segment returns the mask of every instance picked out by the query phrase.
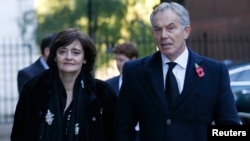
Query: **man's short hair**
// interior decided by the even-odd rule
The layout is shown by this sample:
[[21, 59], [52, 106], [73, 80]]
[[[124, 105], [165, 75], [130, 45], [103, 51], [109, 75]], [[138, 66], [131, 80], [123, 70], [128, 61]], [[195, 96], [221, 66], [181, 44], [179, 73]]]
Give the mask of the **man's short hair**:
[[55, 38], [57, 34], [56, 33], [52, 33], [47, 35], [42, 39], [40, 46], [41, 52], [44, 56], [44, 52], [45, 48], [50, 47], [50, 46], [52, 42]]

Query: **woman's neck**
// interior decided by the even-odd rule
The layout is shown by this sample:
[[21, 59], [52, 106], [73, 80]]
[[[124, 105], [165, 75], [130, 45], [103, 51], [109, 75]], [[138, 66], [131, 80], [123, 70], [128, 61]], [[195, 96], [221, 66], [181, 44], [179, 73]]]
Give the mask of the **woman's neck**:
[[71, 75], [65, 76], [67, 75], [63, 75], [61, 76], [60, 77], [60, 78], [64, 86], [66, 91], [72, 89], [73, 89], [74, 84], [76, 79], [76, 77]]
[[59, 71], [59, 76], [64, 86], [66, 93], [67, 97], [66, 101], [66, 105], [64, 111], [66, 111], [66, 110], [69, 106], [73, 99], [73, 89], [75, 82], [76, 79], [79, 73], [60, 73]]
[[63, 84], [66, 91], [72, 91], [73, 89], [74, 84], [76, 79], [79, 74], [79, 72], [75, 73], [65, 73], [59, 72], [59, 76]]

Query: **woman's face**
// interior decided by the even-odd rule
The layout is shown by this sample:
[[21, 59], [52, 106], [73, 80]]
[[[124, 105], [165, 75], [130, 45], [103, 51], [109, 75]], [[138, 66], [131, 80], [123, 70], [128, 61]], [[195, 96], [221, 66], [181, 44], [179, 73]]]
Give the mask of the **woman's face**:
[[60, 73], [77, 73], [77, 74], [81, 71], [82, 65], [86, 63], [86, 62], [84, 59], [84, 51], [82, 46], [78, 40], [76, 40], [67, 46], [63, 47], [59, 47], [56, 52], [56, 56], [55, 60], [57, 63], [58, 69]]

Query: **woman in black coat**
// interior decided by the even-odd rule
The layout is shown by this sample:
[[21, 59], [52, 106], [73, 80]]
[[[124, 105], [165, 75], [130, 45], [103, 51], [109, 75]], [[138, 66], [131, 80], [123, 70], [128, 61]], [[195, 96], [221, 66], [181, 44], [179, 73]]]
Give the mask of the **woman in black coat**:
[[112, 139], [113, 122], [116, 97], [114, 91], [104, 82], [93, 77], [91, 73], [92, 72], [96, 57], [96, 49], [93, 43], [89, 37], [83, 33], [75, 29], [67, 29], [60, 32], [52, 43], [48, 59], [49, 69], [41, 73], [30, 80], [25, 84], [22, 91], [16, 108], [13, 127], [11, 135], [11, 141], [111, 141]]

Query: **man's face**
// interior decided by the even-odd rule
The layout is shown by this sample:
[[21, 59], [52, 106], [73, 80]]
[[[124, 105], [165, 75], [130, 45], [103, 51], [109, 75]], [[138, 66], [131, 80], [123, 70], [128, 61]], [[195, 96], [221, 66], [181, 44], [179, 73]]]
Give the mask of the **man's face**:
[[44, 55], [43, 56], [46, 61], [48, 57], [50, 52], [50, 48], [48, 47], [47, 46], [44, 50]]
[[117, 69], [118, 69], [121, 74], [122, 72], [122, 70], [124, 63], [130, 60], [126, 55], [122, 54], [117, 54], [117, 52], [114, 56], [116, 61]]
[[166, 9], [166, 10], [158, 12], [155, 16], [153, 20], [154, 22], [153, 29], [152, 29], [155, 40], [159, 50], [167, 57], [172, 61], [174, 61], [184, 50], [186, 46], [185, 41], [189, 35], [191, 29], [190, 26], [184, 27], [181, 23], [180, 17], [174, 12], [170, 9]]

